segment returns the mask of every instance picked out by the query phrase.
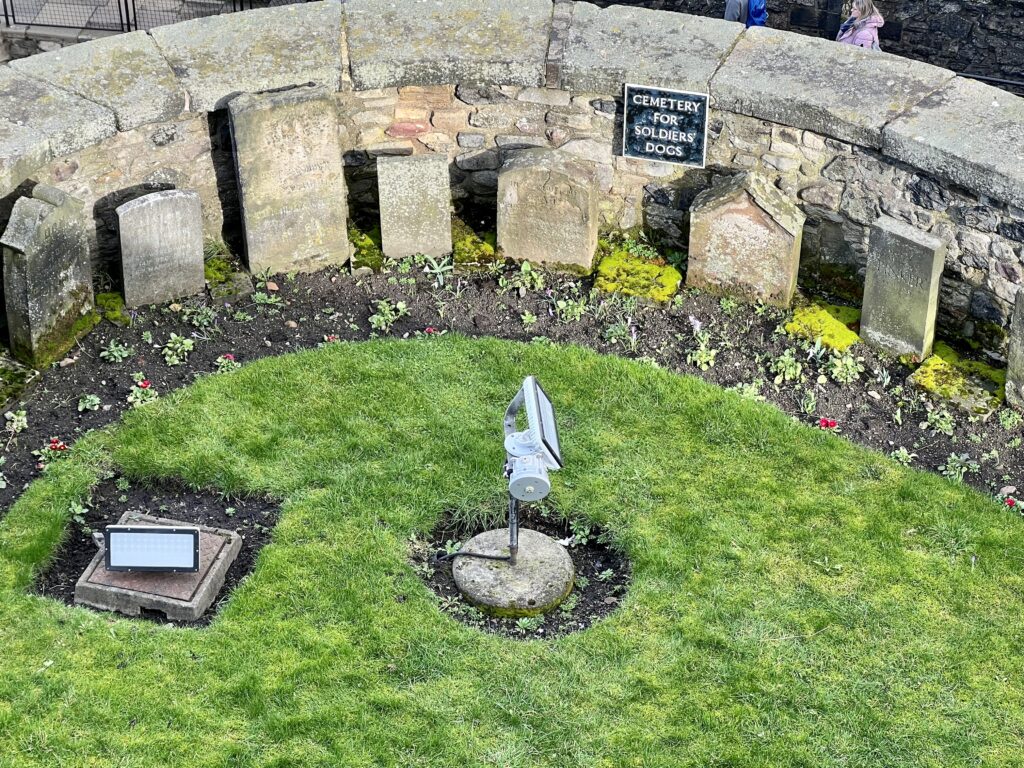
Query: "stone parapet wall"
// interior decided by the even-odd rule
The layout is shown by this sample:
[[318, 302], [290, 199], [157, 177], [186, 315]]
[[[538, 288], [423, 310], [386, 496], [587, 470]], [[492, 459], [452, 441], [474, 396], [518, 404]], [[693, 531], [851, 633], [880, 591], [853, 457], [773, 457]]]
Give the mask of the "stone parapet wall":
[[[1000, 352], [1024, 258], [1024, 100], [924, 64], [773, 30], [749, 30], [723, 21], [641, 9], [544, 0], [402, 0], [332, 0], [198, 20], [40, 55], [0, 70], [0, 225], [25, 181], [53, 184], [85, 201], [97, 222], [93, 249], [100, 264], [118, 259], [114, 207], [153, 189], [186, 188], [199, 192], [208, 235], [233, 234], [240, 226], [237, 186], [224, 106], [236, 95], [317, 82], [336, 93], [351, 201], [358, 207], [375, 205], [375, 157], [443, 151], [449, 156], [454, 197], [494, 200], [499, 166], [512, 152], [544, 145], [593, 164], [606, 225], [625, 228], [646, 224], [685, 245], [689, 204], [715, 175], [755, 168], [799, 202], [807, 217], [801, 280], [841, 295], [857, 294], [862, 283], [869, 225], [880, 215], [892, 216], [939, 237], [949, 246], [940, 307], [941, 332], [977, 340], [990, 351]], [[708, 169], [690, 169], [621, 158], [621, 90], [623, 81], [711, 93]], [[137, 72], [145, 77], [131, 89], [105, 89], [103, 83], [131, 82]]]

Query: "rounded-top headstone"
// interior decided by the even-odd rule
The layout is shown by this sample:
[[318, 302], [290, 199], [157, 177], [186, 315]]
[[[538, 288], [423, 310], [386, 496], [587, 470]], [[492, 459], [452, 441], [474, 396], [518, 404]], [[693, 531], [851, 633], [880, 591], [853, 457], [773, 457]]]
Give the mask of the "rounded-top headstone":
[[[515, 617], [543, 614], [555, 609], [572, 590], [575, 572], [572, 560], [565, 548], [552, 538], [531, 529], [520, 529], [519, 534], [519, 551], [516, 565], [512, 566], [508, 562], [469, 557], [457, 557], [453, 566], [453, 576], [460, 591], [466, 599], [492, 615]], [[492, 555], [507, 555], [509, 551], [509, 529], [503, 528], [482, 533], [468, 541], [461, 551]]]

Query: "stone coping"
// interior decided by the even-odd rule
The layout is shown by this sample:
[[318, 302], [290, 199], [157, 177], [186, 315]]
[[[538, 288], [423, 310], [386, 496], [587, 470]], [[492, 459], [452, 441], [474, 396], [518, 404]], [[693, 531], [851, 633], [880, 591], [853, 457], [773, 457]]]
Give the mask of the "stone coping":
[[233, 95], [314, 83], [336, 90], [464, 83], [529, 86], [564, 86], [575, 91], [617, 96], [625, 80], [681, 90], [708, 90], [714, 108], [804, 129], [873, 149], [976, 194], [1024, 208], [1024, 99], [921, 62], [773, 29], [744, 30], [738, 24], [675, 13], [619, 6], [601, 9], [588, 3], [542, 0], [325, 0], [192, 20], [139, 33], [109, 37], [0, 66], [0, 196], [5, 196], [49, 161], [101, 141], [117, 132], [161, 121], [177, 111], [200, 113], [224, 108]]

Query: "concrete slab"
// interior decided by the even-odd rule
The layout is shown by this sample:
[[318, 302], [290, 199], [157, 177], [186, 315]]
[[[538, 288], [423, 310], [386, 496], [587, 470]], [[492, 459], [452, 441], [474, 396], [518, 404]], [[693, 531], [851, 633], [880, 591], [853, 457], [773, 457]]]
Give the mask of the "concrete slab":
[[564, 87], [576, 92], [620, 95], [624, 83], [666, 87], [679, 90], [707, 92], [710, 79], [745, 27], [741, 24], [673, 12], [618, 6], [603, 8], [587, 3], [576, 3], [566, 45], [562, 67]]
[[1024, 208], [1024, 113], [1024, 98], [979, 82], [958, 77], [914, 106], [909, 112], [890, 123], [883, 129], [883, 149], [885, 154], [971, 190], [982, 191], [1000, 200]]
[[[75, 602], [103, 610], [115, 611], [131, 616], [139, 616], [142, 609], [162, 612], [171, 621], [196, 621], [205, 613], [216, 598], [224, 582], [228, 569], [237, 557], [241, 547], [241, 536], [233, 531], [200, 526], [200, 567], [197, 573], [150, 573], [107, 571], [104, 564], [105, 550], [101, 548], [76, 585]], [[193, 524], [128, 511], [119, 519], [119, 524], [131, 524], [173, 526], [189, 526]]]
[[347, 0], [345, 16], [346, 30], [353, 83], [358, 90], [400, 86], [461, 83], [467, 84], [543, 86], [552, 8], [550, 0], [360, 0]]
[[712, 105], [717, 108], [808, 130], [871, 148], [881, 148], [883, 127], [950, 81], [954, 75], [950, 71], [901, 57], [764, 27], [755, 27], [745, 31], [711, 82]]

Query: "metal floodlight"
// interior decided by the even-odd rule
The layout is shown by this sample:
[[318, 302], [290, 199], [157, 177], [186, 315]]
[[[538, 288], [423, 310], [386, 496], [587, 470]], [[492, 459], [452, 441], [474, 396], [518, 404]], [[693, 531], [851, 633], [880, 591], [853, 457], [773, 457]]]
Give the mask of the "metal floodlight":
[[171, 573], [194, 572], [199, 571], [199, 529], [191, 527], [109, 525], [104, 530], [105, 568], [110, 571], [143, 572], [167, 572]]

